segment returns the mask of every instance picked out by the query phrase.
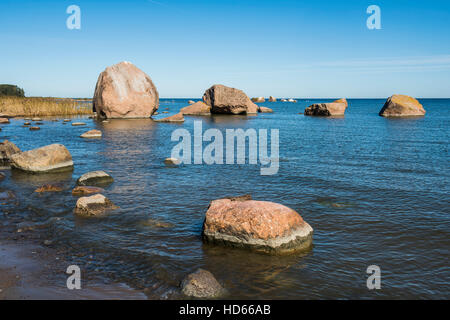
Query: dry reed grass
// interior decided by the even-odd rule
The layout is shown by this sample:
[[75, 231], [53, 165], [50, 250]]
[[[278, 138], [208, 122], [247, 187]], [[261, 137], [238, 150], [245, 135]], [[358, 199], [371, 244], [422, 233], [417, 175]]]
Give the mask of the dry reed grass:
[[21, 116], [28, 117], [51, 116], [87, 115], [92, 113], [92, 103], [89, 101], [83, 101], [66, 98], [22, 97], [0, 96], [0, 114], [7, 116]]

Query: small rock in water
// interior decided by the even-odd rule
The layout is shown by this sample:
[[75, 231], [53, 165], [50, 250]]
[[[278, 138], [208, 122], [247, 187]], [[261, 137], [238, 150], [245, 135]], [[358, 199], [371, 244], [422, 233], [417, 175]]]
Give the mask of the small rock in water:
[[174, 158], [166, 158], [164, 161], [165, 164], [168, 165], [178, 165], [182, 162], [178, 159]]
[[102, 136], [102, 132], [99, 130], [91, 130], [89, 131], [84, 133], [79, 137], [86, 138], [101, 138]]
[[195, 101], [191, 100], [190, 101], [189, 99], [188, 104], [195, 104]]
[[32, 118], [32, 121], [36, 122], [37, 121], [42, 121], [42, 119], [37, 117], [36, 118]]
[[63, 122], [68, 123], [66, 122], [71, 122], [71, 120], [69, 119], [64, 119]]
[[93, 171], [95, 172], [90, 172], [82, 175], [77, 181], [77, 185], [80, 186], [105, 186], [110, 184], [114, 182], [114, 179], [109, 175], [103, 171]]
[[36, 193], [53, 192], [59, 192], [63, 191], [63, 188], [59, 185], [46, 184], [35, 190]]
[[32, 124], [30, 122], [26, 122], [25, 121], [24, 126], [28, 126]]
[[10, 122], [8, 118], [0, 118], [0, 124], [9, 124]]
[[77, 215], [85, 217], [90, 217], [103, 215], [107, 210], [114, 210], [118, 208], [118, 207], [114, 205], [111, 201], [104, 196], [100, 194], [93, 195], [95, 196], [85, 197], [79, 198], [76, 204], [75, 213]]
[[225, 289], [224, 289], [210, 272], [202, 269], [198, 269], [197, 271], [189, 275], [182, 281], [181, 285], [181, 289], [183, 294], [189, 297], [202, 298], [218, 298], [226, 293]]
[[40, 130], [40, 127], [38, 127], [32, 126], [34, 127], [29, 127], [29, 130], [32, 131], [36, 131]]
[[75, 122], [71, 124], [73, 125], [71, 126], [82, 126], [86, 125], [86, 123], [80, 122]]
[[72, 191], [72, 195], [75, 196], [79, 196], [90, 195], [104, 192], [104, 189], [96, 187], [82, 186], [76, 186]]

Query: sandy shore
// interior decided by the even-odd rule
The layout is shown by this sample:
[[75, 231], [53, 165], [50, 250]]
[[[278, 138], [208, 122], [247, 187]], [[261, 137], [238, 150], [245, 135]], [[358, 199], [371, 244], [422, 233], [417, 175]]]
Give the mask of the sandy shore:
[[95, 299], [99, 300], [108, 299], [148, 299], [143, 292], [135, 290], [123, 284], [105, 284], [100, 282], [90, 281], [87, 283], [82, 282], [82, 290], [69, 290], [66, 286], [66, 281], [68, 276], [65, 272], [67, 267], [57, 256], [55, 252], [48, 248], [32, 244], [16, 243], [12, 241], [2, 241], [0, 244], [0, 300], [21, 300], [25, 299], [40, 300], [62, 300], [85, 299]]

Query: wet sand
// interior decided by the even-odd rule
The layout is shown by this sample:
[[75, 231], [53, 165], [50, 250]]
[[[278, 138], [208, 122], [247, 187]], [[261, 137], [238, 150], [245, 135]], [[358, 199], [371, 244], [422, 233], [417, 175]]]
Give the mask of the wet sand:
[[85, 299], [103, 300], [108, 299], [148, 299], [143, 292], [135, 290], [123, 284], [105, 284], [100, 281], [88, 281], [84, 283], [82, 278], [82, 286], [81, 290], [69, 290], [66, 286], [66, 281], [69, 276], [65, 272], [67, 267], [64, 262], [60, 261], [57, 255], [52, 249], [32, 244], [16, 243], [8, 241], [0, 242], [0, 300], [62, 300]]

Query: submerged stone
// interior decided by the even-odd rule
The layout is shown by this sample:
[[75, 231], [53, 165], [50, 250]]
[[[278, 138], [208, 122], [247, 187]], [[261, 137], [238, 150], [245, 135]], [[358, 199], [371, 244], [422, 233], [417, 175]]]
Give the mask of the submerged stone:
[[222, 296], [226, 293], [225, 289], [222, 287], [212, 274], [210, 271], [199, 269], [193, 273], [188, 275], [181, 283], [181, 289], [183, 294], [189, 297], [202, 298], [218, 298]]
[[80, 186], [106, 186], [114, 182], [114, 179], [104, 171], [93, 171], [95, 172], [90, 172], [82, 175], [77, 181], [77, 185]]

